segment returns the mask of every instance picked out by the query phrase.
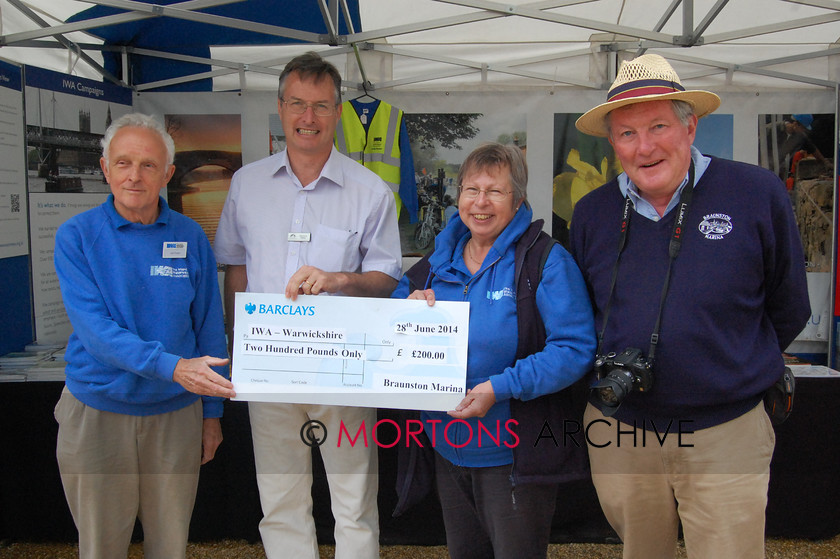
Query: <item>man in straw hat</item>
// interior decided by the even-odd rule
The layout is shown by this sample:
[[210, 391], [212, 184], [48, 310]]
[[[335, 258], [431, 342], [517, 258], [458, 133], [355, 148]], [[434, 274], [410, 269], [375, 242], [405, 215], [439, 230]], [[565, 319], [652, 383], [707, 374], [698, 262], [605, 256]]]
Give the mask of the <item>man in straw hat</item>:
[[764, 558], [764, 518], [774, 431], [761, 399], [785, 372], [782, 352], [802, 329], [810, 315], [802, 247], [784, 184], [773, 173], [755, 166], [702, 155], [693, 145], [699, 118], [714, 111], [721, 102], [713, 92], [685, 90], [670, 64], [659, 55], [647, 54], [623, 64], [605, 102], [584, 114], [575, 125], [584, 133], [608, 138], [625, 172], [586, 196], [574, 208], [570, 237], [572, 251], [586, 279], [595, 307], [599, 346], [586, 420], [593, 479], [605, 515], [624, 543], [624, 558], [674, 558], [680, 522], [690, 558]]

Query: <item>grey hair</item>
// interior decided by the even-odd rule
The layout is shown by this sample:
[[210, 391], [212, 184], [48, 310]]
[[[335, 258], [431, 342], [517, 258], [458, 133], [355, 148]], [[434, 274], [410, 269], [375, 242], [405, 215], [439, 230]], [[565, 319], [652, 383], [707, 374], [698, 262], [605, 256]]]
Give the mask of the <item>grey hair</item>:
[[487, 142], [482, 144], [470, 153], [461, 165], [458, 176], [458, 186], [462, 185], [464, 180], [470, 175], [478, 172], [507, 167], [509, 171], [513, 193], [513, 204], [515, 208], [521, 202], [527, 200], [527, 192], [528, 172], [525, 157], [521, 148], [511, 145], [505, 145], [495, 142]]
[[690, 117], [695, 114], [694, 106], [689, 102], [681, 100], [672, 100], [672, 106], [674, 113], [684, 126], [689, 125]]
[[334, 100], [336, 105], [341, 104], [341, 76], [335, 66], [325, 60], [317, 53], [310, 51], [291, 59], [286, 65], [279, 78], [278, 89], [278, 99], [282, 99], [285, 91], [286, 81], [290, 74], [297, 72], [301, 79], [312, 79], [317, 82], [325, 77], [329, 77], [333, 82], [335, 89], [335, 96]]
[[159, 121], [151, 116], [140, 113], [130, 113], [120, 117], [109, 126], [100, 142], [103, 150], [102, 155], [107, 165], [109, 161], [109, 152], [110, 144], [117, 132], [123, 128], [130, 127], [144, 128], [152, 131], [158, 134], [165, 146], [167, 154], [167, 162], [170, 166], [174, 163], [175, 147], [173, 139]]
[[[673, 112], [683, 126], [688, 126], [691, 116], [695, 114], [694, 106], [689, 102], [682, 100], [678, 100], [672, 99], [671, 102]], [[611, 118], [612, 110], [604, 116], [604, 125], [610, 137], [611, 135]]]

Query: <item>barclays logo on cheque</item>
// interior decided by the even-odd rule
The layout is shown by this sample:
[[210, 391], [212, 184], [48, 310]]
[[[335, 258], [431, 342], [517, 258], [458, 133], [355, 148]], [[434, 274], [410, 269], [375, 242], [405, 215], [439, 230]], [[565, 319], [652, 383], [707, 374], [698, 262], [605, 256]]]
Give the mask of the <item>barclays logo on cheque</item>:
[[291, 316], [297, 315], [302, 316], [314, 316], [316, 312], [314, 306], [294, 305], [285, 304], [283, 305], [262, 304], [256, 305], [252, 302], [247, 302], [244, 307], [247, 314], [254, 314], [255, 311], [259, 314], [284, 315]]

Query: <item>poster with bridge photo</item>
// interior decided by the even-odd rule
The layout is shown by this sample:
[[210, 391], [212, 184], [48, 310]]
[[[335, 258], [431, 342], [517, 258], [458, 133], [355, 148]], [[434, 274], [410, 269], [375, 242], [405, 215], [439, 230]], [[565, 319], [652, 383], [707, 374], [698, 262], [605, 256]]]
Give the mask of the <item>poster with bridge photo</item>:
[[171, 208], [193, 219], [201, 225], [212, 245], [233, 173], [242, 166], [241, 119], [240, 114], [205, 114], [201, 115], [179, 114], [166, 114], [165, 125], [175, 144], [175, 171], [167, 186], [167, 199]]

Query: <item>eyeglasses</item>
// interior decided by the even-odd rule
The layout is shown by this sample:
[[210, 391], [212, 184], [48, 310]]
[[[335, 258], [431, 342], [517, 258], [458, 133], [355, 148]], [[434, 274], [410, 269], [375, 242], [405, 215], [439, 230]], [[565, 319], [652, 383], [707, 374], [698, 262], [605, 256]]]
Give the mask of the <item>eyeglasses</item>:
[[329, 105], [325, 103], [309, 103], [299, 100], [287, 101], [281, 98], [280, 100], [287, 106], [288, 110], [294, 114], [302, 114], [306, 112], [307, 108], [311, 107], [316, 116], [331, 116], [335, 111], [335, 106]]
[[504, 191], [496, 189], [489, 189], [485, 190], [474, 187], [460, 185], [459, 190], [463, 198], [473, 200], [478, 198], [481, 193], [484, 193], [486, 199], [492, 202], [501, 202], [512, 192], [508, 191]]

